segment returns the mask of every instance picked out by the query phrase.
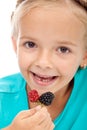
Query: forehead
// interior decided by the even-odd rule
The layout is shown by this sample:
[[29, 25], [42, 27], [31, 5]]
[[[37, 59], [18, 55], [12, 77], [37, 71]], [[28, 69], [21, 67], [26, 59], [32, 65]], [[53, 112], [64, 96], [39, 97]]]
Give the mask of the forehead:
[[[71, 12], [69, 8], [63, 6], [62, 8], [60, 7], [55, 7], [49, 8], [51, 7], [42, 8], [38, 7], [38, 8], [33, 9], [20, 20], [19, 29], [21, 33], [21, 34], [28, 33], [26, 32], [31, 33], [33, 29], [33, 35], [34, 33], [38, 35], [38, 32], [47, 36], [50, 35], [50, 36], [54, 34], [56, 35], [57, 33], [57, 38], [59, 33], [60, 35], [61, 39], [64, 34], [65, 38], [66, 38], [70, 39], [69, 38], [74, 40], [74, 38], [78, 40], [80, 39], [80, 40], [82, 39], [83, 41], [83, 37], [85, 32], [85, 27], [83, 23]], [[63, 39], [65, 40], [67, 39]]]

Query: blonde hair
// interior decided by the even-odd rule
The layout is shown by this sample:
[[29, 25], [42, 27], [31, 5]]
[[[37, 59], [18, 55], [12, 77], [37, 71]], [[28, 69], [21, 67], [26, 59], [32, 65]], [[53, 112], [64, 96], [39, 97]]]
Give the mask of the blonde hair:
[[87, 9], [86, 11], [87, 7], [83, 2], [83, 6], [82, 3], [79, 3], [77, 2], [81, 0], [18, 0], [15, 11], [14, 12], [12, 16], [12, 37], [13, 35], [16, 39], [17, 38], [19, 30], [19, 22], [23, 16], [24, 16], [28, 13], [34, 8], [41, 7], [41, 8], [44, 7], [60, 7], [58, 6], [62, 7], [62, 4], [66, 4], [75, 15], [83, 22], [86, 28], [86, 32], [85, 37], [86, 43], [87, 41]]

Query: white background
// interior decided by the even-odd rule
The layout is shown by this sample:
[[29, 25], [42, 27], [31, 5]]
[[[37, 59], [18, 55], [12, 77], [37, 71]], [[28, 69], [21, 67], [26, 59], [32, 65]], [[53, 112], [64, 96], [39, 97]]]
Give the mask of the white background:
[[16, 56], [14, 52], [12, 47], [11, 36], [11, 29], [10, 16], [12, 12], [15, 8], [15, 4], [16, 0], [0, 0], [0, 77], [2, 77], [13, 73], [18, 72], [18, 68]]

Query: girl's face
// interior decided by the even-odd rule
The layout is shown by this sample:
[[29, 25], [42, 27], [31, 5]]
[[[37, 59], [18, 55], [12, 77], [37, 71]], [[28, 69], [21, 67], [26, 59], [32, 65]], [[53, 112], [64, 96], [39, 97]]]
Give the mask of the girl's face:
[[67, 7], [58, 8], [54, 7], [56, 8], [40, 8], [34, 9], [28, 14], [21, 19], [19, 25], [19, 32], [18, 37], [16, 41], [12, 41], [14, 42], [14, 47], [16, 51], [18, 59], [18, 63], [20, 68], [20, 70], [25, 78], [30, 89], [34, 89], [38, 90], [39, 94], [47, 91], [56, 92], [62, 88], [68, 87], [69, 84], [76, 72], [81, 63], [84, 61], [85, 55], [85, 47], [84, 40], [85, 28], [83, 24], [76, 16], [74, 16]]

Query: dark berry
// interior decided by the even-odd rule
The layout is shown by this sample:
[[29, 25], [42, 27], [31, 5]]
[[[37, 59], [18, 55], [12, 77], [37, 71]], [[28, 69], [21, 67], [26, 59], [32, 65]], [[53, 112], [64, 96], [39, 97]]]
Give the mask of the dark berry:
[[29, 99], [31, 102], [35, 102], [39, 99], [39, 95], [37, 91], [36, 90], [32, 90], [28, 93]]
[[51, 92], [45, 92], [47, 93], [43, 93], [39, 98], [39, 101], [43, 104], [47, 106], [51, 104], [54, 98], [54, 94]]

